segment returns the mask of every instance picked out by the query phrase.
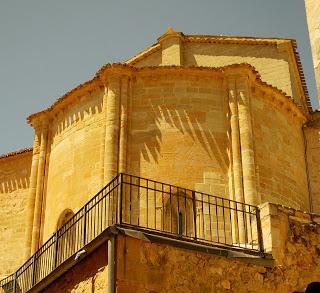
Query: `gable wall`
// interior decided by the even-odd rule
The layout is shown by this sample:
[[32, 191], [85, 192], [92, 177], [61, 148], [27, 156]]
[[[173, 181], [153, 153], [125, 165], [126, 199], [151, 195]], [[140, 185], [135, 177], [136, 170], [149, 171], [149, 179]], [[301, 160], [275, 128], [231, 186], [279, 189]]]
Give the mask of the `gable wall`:
[[[283, 91], [288, 95], [293, 97], [297, 102], [301, 104], [300, 98], [298, 92], [298, 86], [295, 80], [295, 75], [292, 68], [289, 66], [288, 53], [284, 50], [278, 49], [276, 45], [258, 45], [236, 44], [203, 43], [189, 42], [185, 42], [181, 45], [183, 50], [182, 66], [189, 66], [219, 67], [233, 64], [246, 63], [254, 66], [261, 76], [261, 80]], [[164, 65], [161, 56], [161, 49], [134, 64], [135, 67], [154, 66]]]

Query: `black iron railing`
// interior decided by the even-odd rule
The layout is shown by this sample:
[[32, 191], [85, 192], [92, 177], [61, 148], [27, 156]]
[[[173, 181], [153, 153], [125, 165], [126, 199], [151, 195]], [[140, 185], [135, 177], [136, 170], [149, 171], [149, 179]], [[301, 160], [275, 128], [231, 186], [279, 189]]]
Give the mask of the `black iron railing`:
[[12, 275], [0, 281], [0, 287], [6, 292], [26, 292], [47, 276], [61, 264], [76, 253], [102, 233], [106, 228], [115, 224], [144, 230], [150, 233], [160, 233], [167, 236], [200, 243], [210, 245], [241, 249], [251, 253], [262, 253], [263, 249], [259, 213], [259, 209], [254, 206], [156, 181], [126, 174], [119, 174], [97, 194], [63, 226], [29, 259]]

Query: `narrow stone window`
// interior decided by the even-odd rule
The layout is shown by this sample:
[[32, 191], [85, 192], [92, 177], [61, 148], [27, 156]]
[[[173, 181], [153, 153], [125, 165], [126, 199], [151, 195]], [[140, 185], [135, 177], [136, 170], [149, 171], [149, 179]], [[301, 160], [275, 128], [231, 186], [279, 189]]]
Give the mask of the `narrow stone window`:
[[165, 200], [163, 219], [163, 228], [162, 226], [163, 231], [168, 232], [175, 235], [179, 237], [185, 237], [193, 236], [194, 232], [193, 215], [192, 198], [187, 196], [183, 193], [177, 194], [172, 193], [170, 198], [169, 194]]
[[178, 236], [181, 237], [182, 237], [183, 231], [183, 215], [181, 211], [179, 211], [178, 214]]
[[74, 214], [72, 210], [70, 209], [65, 209], [61, 214], [58, 220], [57, 225], [57, 230], [59, 229], [65, 224], [72, 218]]
[[58, 220], [57, 224], [57, 228], [58, 232], [57, 235], [58, 239], [57, 241], [58, 245], [57, 252], [57, 263], [59, 264], [66, 260], [66, 259], [70, 257], [76, 252], [77, 244], [80, 241], [77, 239], [76, 228], [74, 220], [71, 220], [75, 213], [70, 209], [65, 209], [61, 214]]

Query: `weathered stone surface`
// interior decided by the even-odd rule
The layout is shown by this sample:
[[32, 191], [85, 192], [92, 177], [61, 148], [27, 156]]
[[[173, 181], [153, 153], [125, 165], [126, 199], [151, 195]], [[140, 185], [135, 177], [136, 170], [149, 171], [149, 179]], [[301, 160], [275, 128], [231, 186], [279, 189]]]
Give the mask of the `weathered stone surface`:
[[107, 271], [107, 266], [108, 260], [107, 253], [107, 249], [106, 245], [101, 245], [97, 250], [88, 256], [83, 260], [59, 278], [46, 288], [43, 292], [48, 293], [68, 292], [73, 293], [102, 293], [107, 292], [108, 288]]
[[282, 293], [290, 293], [296, 290], [303, 290], [308, 283], [320, 279], [320, 252], [319, 248], [320, 238], [320, 226], [311, 221], [307, 223], [300, 221], [302, 218], [297, 215], [297, 220], [290, 220], [290, 209], [275, 207], [278, 215], [284, 222], [281, 231], [280, 246], [275, 248], [276, 256], [281, 256], [277, 260], [276, 266], [272, 268], [260, 266], [241, 261], [209, 254], [178, 248], [168, 245], [144, 242], [140, 240], [125, 236], [119, 236], [117, 244], [117, 292], [236, 292], [269, 293], [273, 292]]
[[24, 260], [23, 252], [25, 241], [25, 226], [27, 214], [26, 208], [29, 195], [30, 171], [31, 167], [32, 151], [31, 151], [0, 159], [0, 244], [0, 278], [10, 274], [20, 266]]
[[[312, 277], [319, 278], [316, 257], [319, 250], [318, 225], [310, 226], [313, 217], [298, 210], [308, 211], [312, 205], [315, 211], [320, 210], [320, 203], [315, 197], [320, 193], [319, 174], [319, 132], [309, 127], [306, 132], [307, 152], [305, 146], [303, 127], [311, 116], [301, 87], [297, 61], [292, 54], [293, 46], [291, 40], [230, 37], [187, 36], [170, 30], [138, 61], [104, 66], [92, 80], [67, 93], [48, 109], [30, 116], [27, 121], [36, 129], [34, 160], [32, 175], [25, 170], [30, 167], [31, 158], [13, 157], [13, 164], [6, 165], [7, 159], [0, 160], [0, 185], [3, 196], [0, 201], [5, 213], [0, 216], [0, 254], [6, 266], [0, 274], [8, 274], [22, 259], [8, 252], [23, 247], [22, 226], [26, 204], [28, 182], [17, 188], [13, 187], [17, 175], [23, 172], [23, 180], [33, 179], [31, 206], [35, 206], [27, 221], [32, 233], [26, 242], [34, 251], [57, 230], [59, 217], [67, 210], [76, 212], [101, 188], [120, 171], [255, 205], [268, 202], [287, 205], [293, 209], [269, 204], [261, 209], [262, 226], [266, 251], [274, 253], [278, 266], [272, 269], [205, 254], [187, 251], [167, 246], [147, 243], [126, 237], [127, 244], [119, 241], [117, 279], [118, 292], [289, 292], [295, 288], [302, 288], [309, 280], [303, 269]], [[89, 260], [78, 265], [89, 268], [82, 272], [76, 267], [54, 284], [50, 292], [92, 292], [103, 291], [104, 269], [92, 268]], [[142, 200], [147, 195], [135, 193], [130, 208], [137, 207], [139, 198], [140, 224], [150, 220], [145, 212], [150, 199]], [[209, 211], [202, 210], [196, 214], [218, 224], [219, 214], [212, 220]], [[157, 228], [167, 225], [154, 216], [152, 222]], [[154, 199], [156, 213], [163, 212]], [[202, 235], [211, 230], [207, 225], [202, 228]], [[238, 243], [245, 241], [244, 235], [239, 235]], [[228, 244], [236, 239], [229, 235]]]

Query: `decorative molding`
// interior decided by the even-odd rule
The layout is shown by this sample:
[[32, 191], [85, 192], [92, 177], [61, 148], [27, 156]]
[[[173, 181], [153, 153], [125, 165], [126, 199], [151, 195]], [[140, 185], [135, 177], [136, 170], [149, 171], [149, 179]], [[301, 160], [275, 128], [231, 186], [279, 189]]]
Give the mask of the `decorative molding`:
[[[68, 92], [57, 100], [52, 106], [40, 112], [30, 115], [27, 119], [28, 123], [34, 126], [35, 122], [41, 117], [53, 118], [56, 113], [61, 111], [61, 109], [65, 108], [74, 101], [75, 97], [82, 95], [87, 92], [95, 90], [98, 86], [100, 88], [107, 83], [110, 77], [123, 78], [133, 78], [137, 76], [150, 76], [171, 74], [190, 75], [199, 75], [218, 77], [222, 78], [226, 75], [231, 76], [248, 76], [256, 87], [260, 87], [266, 92], [271, 93], [277, 97], [282, 107], [286, 107], [294, 111], [295, 115], [307, 120], [308, 114], [302, 107], [295, 102], [293, 98], [281, 90], [274, 86], [262, 81], [259, 72], [251, 65], [246, 63], [234, 64], [221, 67], [201, 67], [193, 66], [189, 67], [183, 66], [157, 66], [137, 68], [127, 64], [116, 63], [112, 64], [106, 64], [98, 71], [93, 79], [83, 84]], [[290, 106], [288, 107], [288, 102]]]

